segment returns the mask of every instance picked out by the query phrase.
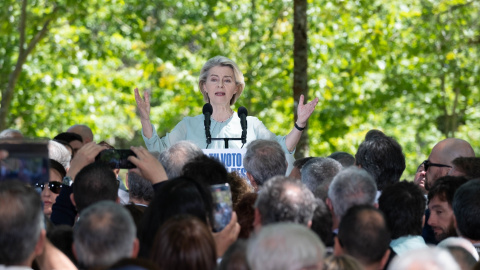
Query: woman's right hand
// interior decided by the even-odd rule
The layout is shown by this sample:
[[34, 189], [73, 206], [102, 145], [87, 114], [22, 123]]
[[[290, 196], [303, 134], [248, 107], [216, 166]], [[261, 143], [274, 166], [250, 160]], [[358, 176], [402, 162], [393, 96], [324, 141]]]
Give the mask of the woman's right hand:
[[149, 117], [150, 113], [150, 100], [149, 95], [147, 91], [144, 92], [144, 98], [142, 98], [137, 87], [134, 91], [135, 95], [135, 99], [137, 104], [138, 112], [139, 110], [141, 120], [148, 121], [150, 121]]

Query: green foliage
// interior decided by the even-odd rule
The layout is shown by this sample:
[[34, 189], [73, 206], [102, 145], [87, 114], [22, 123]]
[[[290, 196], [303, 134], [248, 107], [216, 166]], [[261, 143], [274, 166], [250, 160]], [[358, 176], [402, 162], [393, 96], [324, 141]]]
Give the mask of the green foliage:
[[[118, 147], [143, 144], [140, 134], [141, 125], [135, 110], [133, 91], [135, 87], [150, 92], [152, 97], [152, 120], [161, 136], [169, 131], [183, 116], [200, 114], [203, 101], [197, 87], [199, 71], [206, 60], [215, 55], [224, 55], [236, 61], [245, 74], [246, 88], [236, 106], [245, 106], [276, 134], [288, 134], [293, 124], [292, 72], [293, 68], [293, 2], [266, 0], [258, 1], [210, 1], [66, 0], [60, 1], [38, 0], [28, 2], [26, 41], [30, 41], [47, 18], [54, 18], [47, 35], [29, 56], [19, 80], [7, 123], [9, 127], [18, 128], [27, 135], [52, 137], [75, 123], [83, 123], [92, 127], [97, 141], [106, 140]], [[354, 154], [368, 129], [376, 128], [397, 139], [403, 147], [407, 160], [406, 178], [411, 178], [418, 164], [425, 159], [434, 143], [450, 135], [468, 140], [479, 153], [480, 107], [478, 50], [480, 45], [479, 20], [480, 5], [477, 1], [453, 0], [398, 0], [348, 1], [310, 0], [308, 13], [310, 54], [309, 59], [310, 97], [319, 96], [320, 102], [309, 123], [311, 155], [325, 156], [334, 151], [346, 151]], [[3, 0], [0, 8], [0, 88], [4, 89], [18, 57], [20, 1]]]

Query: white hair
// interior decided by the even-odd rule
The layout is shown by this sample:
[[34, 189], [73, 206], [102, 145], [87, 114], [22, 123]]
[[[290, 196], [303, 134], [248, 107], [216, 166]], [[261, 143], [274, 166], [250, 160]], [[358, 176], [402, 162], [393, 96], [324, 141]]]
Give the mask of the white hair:
[[262, 227], [261, 231], [256, 236], [249, 240], [247, 248], [247, 260], [252, 270], [294, 270], [316, 266], [323, 263], [323, 259], [325, 255], [325, 246], [316, 234], [308, 228], [306, 226], [292, 223], [277, 223]]
[[411, 250], [405, 253], [400, 256], [396, 256], [392, 261], [388, 269], [389, 270], [407, 270], [411, 269], [422, 270], [459, 270], [461, 269], [451, 254], [445, 249], [437, 247], [428, 247], [419, 249]]
[[67, 170], [70, 166], [71, 154], [65, 146], [60, 143], [56, 142], [57, 141], [50, 140], [48, 144], [48, 146], [49, 158], [54, 160], [58, 162]]
[[471, 242], [463, 238], [459, 237], [449, 237], [440, 242], [437, 246], [446, 248], [449, 247], [459, 247], [463, 248], [470, 253], [475, 259], [477, 262], [479, 259], [479, 255], [475, 248]]

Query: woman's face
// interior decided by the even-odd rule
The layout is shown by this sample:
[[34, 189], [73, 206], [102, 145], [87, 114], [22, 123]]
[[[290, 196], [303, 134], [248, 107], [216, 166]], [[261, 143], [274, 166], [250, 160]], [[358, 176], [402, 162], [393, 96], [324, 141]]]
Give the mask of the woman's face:
[[210, 69], [207, 79], [204, 85], [203, 84], [203, 89], [207, 94], [209, 98], [212, 105], [226, 105], [230, 106], [230, 101], [235, 93], [237, 93], [238, 87], [236, 83], [234, 73], [231, 67], [224, 66], [215, 66]]
[[[44, 214], [49, 217], [51, 217], [50, 216], [52, 212], [52, 206], [55, 202], [55, 201], [59, 194], [57, 194], [51, 191], [47, 184], [45, 184], [45, 186], [41, 194], [43, 203], [44, 203]], [[59, 172], [53, 169], [50, 169], [50, 181], [48, 182], [62, 182], [62, 178]]]

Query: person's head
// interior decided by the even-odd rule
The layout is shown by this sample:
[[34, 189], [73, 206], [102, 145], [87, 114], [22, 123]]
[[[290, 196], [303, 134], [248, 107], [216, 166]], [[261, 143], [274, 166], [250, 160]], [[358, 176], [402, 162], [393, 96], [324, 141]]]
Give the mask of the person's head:
[[250, 239], [247, 248], [247, 260], [250, 266], [251, 270], [267, 270], [282, 269], [286, 270], [309, 269], [323, 269], [323, 261], [325, 254], [325, 247], [319, 238], [311, 230], [304, 226], [292, 223], [279, 223], [269, 225], [262, 228], [256, 236]]
[[316, 202], [317, 206], [314, 211], [311, 228], [320, 238], [324, 244], [328, 247], [333, 247], [333, 243], [332, 220], [332, 216], [328, 208], [325, 203], [321, 200], [317, 199]]
[[250, 270], [246, 257], [246, 253], [248, 241], [244, 239], [239, 239], [231, 245], [224, 254], [220, 263], [217, 270]]
[[215, 269], [216, 265], [216, 248], [213, 236], [206, 224], [193, 216], [184, 215], [172, 217], [161, 226], [156, 234], [154, 243], [150, 255], [150, 259], [158, 265], [162, 269], [189, 269], [194, 270]]
[[327, 157], [337, 161], [342, 164], [343, 167], [346, 168], [354, 165], [355, 161], [355, 157], [352, 155], [346, 152], [334, 152], [329, 156]]
[[73, 192], [71, 196], [72, 202], [76, 207], [78, 212], [82, 212], [82, 210], [95, 203], [103, 200], [118, 201], [118, 189], [119, 183], [110, 167], [102, 163], [93, 163], [82, 168], [76, 176], [72, 186]]
[[243, 196], [251, 192], [252, 192], [251, 188], [248, 184], [245, 179], [240, 176], [237, 172], [233, 171], [229, 173], [228, 172], [227, 182], [229, 185], [231, 190], [232, 200], [232, 207], [236, 208], [235, 207], [239, 201], [240, 201]]
[[402, 148], [396, 140], [383, 134], [383, 136], [375, 133], [371, 136], [366, 136], [366, 139], [360, 145], [355, 156], [355, 165], [363, 169], [364, 169], [372, 175], [377, 185], [378, 190], [382, 190], [389, 185], [399, 181], [402, 174], [405, 169], [405, 157], [402, 151]]
[[473, 268], [477, 262], [477, 261], [465, 248], [456, 246], [448, 246], [444, 248], [446, 248], [455, 260], [462, 270], [469, 270], [473, 269]]
[[148, 204], [149, 202], [153, 200], [154, 195], [154, 191], [151, 182], [139, 175], [132, 171], [128, 172], [128, 180], [129, 194], [130, 200], [135, 200], [139, 202], [144, 202], [144, 204]]
[[414, 183], [421, 189], [424, 194], [426, 194], [428, 193], [425, 188], [425, 177], [426, 173], [425, 171], [425, 167], [424, 163], [421, 163], [417, 168], [416, 175], [415, 173], [414, 179]]
[[164, 168], [169, 179], [171, 179], [180, 176], [183, 168], [186, 163], [195, 158], [203, 155], [203, 151], [196, 145], [189, 141], [179, 141], [174, 144], [164, 151], [160, 153], [160, 157], [158, 158], [160, 162]]
[[214, 90], [219, 84], [224, 86], [225, 88], [232, 87], [231, 93], [232, 95], [229, 99], [229, 104], [233, 105], [240, 96], [245, 86], [244, 78], [243, 74], [238, 67], [235, 62], [223, 56], [215, 56], [207, 61], [201, 69], [199, 80], [199, 89], [203, 95], [204, 102], [209, 103], [213, 97], [208, 95], [215, 95], [215, 91], [211, 92], [211, 90]]
[[141, 245], [140, 250], [140, 256], [144, 257], [148, 257], [153, 243], [153, 237], [161, 226], [170, 218], [176, 215], [185, 214], [194, 216], [209, 226], [213, 223], [213, 200], [210, 191], [205, 185], [198, 181], [183, 176], [163, 182], [161, 186], [156, 190], [154, 198], [145, 212], [141, 221], [139, 229], [139, 237]]
[[73, 227], [64, 224], [62, 225], [57, 225], [47, 231], [47, 237], [51, 244], [57, 248], [63, 253], [76, 265], [78, 264], [72, 249], [73, 245]]
[[90, 206], [81, 213], [80, 217], [73, 230], [74, 234], [74, 253], [78, 261], [79, 265], [85, 268], [110, 266], [112, 264], [123, 258], [132, 257], [136, 257], [138, 250], [138, 241], [136, 238], [136, 228], [133, 219], [124, 207], [111, 201], [101, 201]]
[[468, 181], [463, 177], [445, 176], [438, 179], [429, 190], [428, 197], [428, 207], [430, 211], [430, 216], [427, 223], [432, 227], [437, 241], [441, 241], [446, 238], [457, 235], [454, 224], [454, 215], [452, 205], [455, 192], [461, 186]]
[[60, 163], [64, 168], [66, 170], [70, 167], [70, 163], [72, 155], [68, 149], [65, 146], [58, 142], [51, 140], [50, 140], [48, 144], [49, 158], [54, 160]]
[[462, 248], [471, 254], [475, 260], [476, 261], [478, 261], [480, 256], [475, 247], [471, 242], [466, 239], [459, 237], [450, 237], [443, 240], [437, 244], [437, 247], [442, 247], [446, 248], [451, 247], [458, 247]]
[[240, 232], [238, 236], [239, 239], [248, 239], [254, 230], [254, 226], [253, 225], [255, 217], [255, 211], [254, 207], [256, 199], [257, 199], [258, 195], [257, 193], [248, 193], [242, 197], [240, 201], [235, 205], [234, 210], [236, 212], [238, 219], [237, 219], [240, 226]]
[[344, 254], [343, 255], [335, 256], [334, 255], [330, 256], [325, 259], [325, 266], [323, 270], [363, 270], [364, 268], [362, 264], [357, 260], [354, 257]]
[[373, 177], [366, 171], [351, 165], [351, 167], [344, 169], [335, 176], [328, 190], [327, 205], [334, 214], [338, 222], [349, 208], [355, 205], [361, 205], [363, 204], [374, 205], [377, 192], [377, 188]]
[[456, 228], [459, 235], [472, 241], [480, 241], [480, 195], [480, 179], [469, 180], [469, 181], [458, 188], [454, 195], [452, 207], [454, 212]]
[[62, 186], [62, 181], [66, 174], [65, 168], [61, 164], [51, 158], [49, 161], [50, 165], [49, 174], [49, 183], [39, 184], [35, 185], [42, 190], [41, 195], [44, 207], [44, 214], [49, 218], [52, 212], [52, 207], [56, 200], [61, 190]]
[[92, 131], [88, 126], [79, 124], [77, 124], [72, 126], [66, 131], [69, 132], [79, 134], [82, 138], [83, 139], [83, 143], [85, 144], [93, 141], [93, 135]]
[[285, 222], [292, 222], [306, 226], [311, 226], [311, 223], [314, 211], [316, 207], [316, 201], [311, 191], [303, 184], [297, 180], [282, 176], [275, 176], [266, 183], [258, 193], [257, 199], [255, 203], [255, 207], [258, 211], [255, 218], [254, 226], [258, 227], [267, 225], [272, 223]]
[[183, 176], [191, 178], [197, 180], [206, 185], [210, 185], [223, 184], [228, 182], [228, 173], [224, 165], [218, 160], [213, 157], [208, 156], [203, 154], [192, 159], [184, 165], [182, 172]]
[[424, 195], [418, 186], [411, 182], [403, 181], [391, 185], [384, 189], [379, 199], [379, 209], [384, 213], [387, 224], [390, 230], [392, 239], [396, 239], [400, 237], [411, 235], [421, 235], [424, 222], [424, 215], [426, 203]]
[[322, 197], [320, 194], [320, 199], [325, 200], [328, 187], [333, 179], [343, 168], [341, 164], [337, 161], [330, 158], [326, 158], [318, 157], [310, 160], [302, 167], [301, 172], [301, 180], [314, 194], [318, 190], [323, 190], [324, 195]]
[[0, 265], [13, 266], [30, 266], [35, 256], [43, 252], [43, 248], [45, 239], [44, 220], [44, 216], [41, 207], [41, 199], [34, 189], [20, 182], [12, 181], [0, 181]]
[[350, 208], [343, 217], [340, 223], [337, 237], [335, 239], [335, 244], [334, 255], [347, 254], [355, 258], [366, 267], [370, 267], [373, 265], [377, 265], [383, 268], [389, 256], [389, 246], [391, 239], [389, 230], [382, 212], [374, 207], [369, 205], [357, 205]]
[[14, 129], [6, 129], [0, 132], [0, 138], [16, 138], [20, 139], [24, 137], [22, 133], [18, 130]]
[[78, 134], [70, 132], [64, 132], [59, 134], [53, 138], [54, 140], [67, 142], [72, 148], [73, 150], [73, 154], [74, 156], [83, 145], [84, 145], [83, 138]]
[[284, 151], [278, 142], [269, 140], [263, 140], [259, 139], [251, 142], [247, 147], [247, 150], [243, 161], [245, 170], [247, 171], [247, 175], [252, 185], [260, 187], [269, 179], [277, 175], [286, 175], [287, 163]]
[[400, 256], [396, 256], [392, 261], [389, 266], [388, 270], [429, 270], [433, 269], [438, 270], [460, 270], [460, 268], [453, 257], [446, 249], [437, 247], [424, 247], [426, 248], [417, 249], [408, 251]]
[[456, 158], [452, 161], [453, 167], [449, 172], [448, 174], [454, 176], [464, 176], [465, 178], [470, 179], [480, 178], [480, 157], [460, 157]]
[[428, 159], [424, 163], [426, 174], [426, 181], [425, 186], [427, 190], [432, 186], [437, 179], [443, 176], [446, 176], [453, 166], [452, 162], [455, 158], [460, 157], [475, 157], [475, 154], [470, 144], [466, 141], [461, 139], [453, 138], [448, 138], [441, 141], [434, 146], [430, 154]]
[[309, 160], [315, 158], [313, 157], [304, 157], [306, 158], [301, 158], [294, 161], [292, 170], [291, 171], [289, 177], [295, 179], [301, 179], [301, 170], [303, 167]]

